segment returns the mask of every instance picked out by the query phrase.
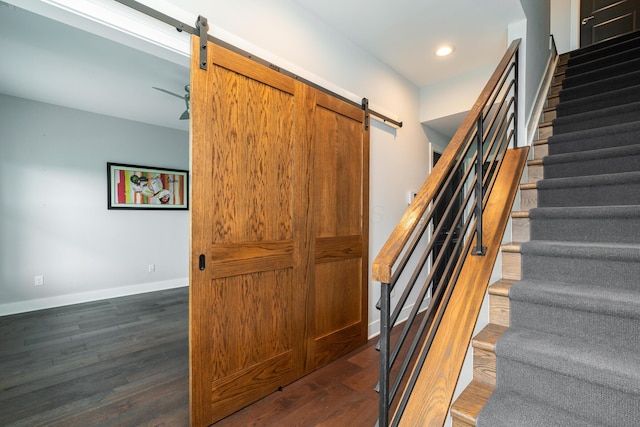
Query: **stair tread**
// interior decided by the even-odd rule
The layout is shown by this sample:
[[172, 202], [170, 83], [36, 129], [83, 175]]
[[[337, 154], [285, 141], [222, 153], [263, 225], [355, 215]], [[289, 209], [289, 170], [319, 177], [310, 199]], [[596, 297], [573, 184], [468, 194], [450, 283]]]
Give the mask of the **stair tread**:
[[517, 281], [515, 280], [505, 279], [501, 279], [489, 286], [489, 294], [499, 296], [503, 296], [508, 297], [510, 287]]
[[533, 302], [550, 306], [563, 307], [572, 310], [580, 310], [595, 313], [601, 313], [614, 316], [635, 319], [640, 319], [640, 289], [626, 288], [616, 288], [614, 293], [612, 287], [585, 283], [577, 284], [530, 279], [520, 281], [510, 289], [509, 298], [513, 301]]
[[[502, 391], [498, 389], [491, 395], [487, 407], [491, 409], [491, 413], [482, 420], [493, 427], [511, 427], [516, 426], [520, 427], [561, 426], [597, 427], [601, 424], [593, 424], [585, 420], [556, 407], [551, 406], [547, 403], [538, 402], [528, 397], [524, 397], [517, 393], [512, 391]], [[473, 426], [475, 426], [479, 412], [475, 414]], [[518, 408], [517, 412], [513, 408]]]
[[640, 104], [639, 100], [634, 102], [630, 102], [626, 104], [602, 108], [595, 110], [582, 112], [558, 117], [552, 120], [551, 124], [557, 127], [569, 123], [574, 123], [577, 121], [589, 123], [592, 120], [598, 119], [604, 116], [614, 116], [622, 114], [627, 114], [631, 111], [636, 111], [640, 110]]
[[544, 254], [548, 256], [552, 256], [561, 255], [566, 252], [566, 248], [571, 248], [575, 251], [584, 253], [586, 257], [592, 254], [600, 254], [605, 251], [608, 259], [615, 258], [640, 258], [640, 243], [624, 243], [602, 242], [586, 242], [564, 241], [542, 240], [532, 240], [517, 246], [519, 246], [522, 253], [531, 254]]
[[541, 369], [549, 370], [578, 379], [597, 384], [627, 393], [640, 393], [640, 359], [635, 351], [618, 347], [613, 350], [610, 345], [601, 345], [565, 335], [558, 335], [521, 328], [510, 327], [503, 335], [496, 346], [496, 357], [512, 360], [522, 364], [535, 366]]
[[472, 380], [468, 386], [463, 391], [451, 407], [451, 413], [453, 417], [457, 417], [463, 420], [469, 424], [474, 426], [478, 415], [493, 392], [494, 387], [476, 380]]
[[530, 218], [530, 211], [526, 210], [527, 211], [512, 211], [512, 218], [522, 218], [526, 219]]
[[527, 166], [542, 166], [543, 164], [543, 163], [542, 159], [532, 159], [527, 162]]
[[583, 206], [561, 207], [541, 207], [535, 208], [530, 211], [522, 211], [512, 213], [522, 218], [525, 213], [527, 218], [536, 219], [606, 219], [608, 220], [614, 217], [618, 217], [622, 218], [627, 217], [634, 218], [640, 216], [640, 205], [609, 205], [605, 206]]
[[501, 248], [503, 252], [518, 253], [522, 252], [521, 251], [521, 244], [523, 243], [517, 242], [508, 242], [510, 243], [506, 243], [502, 244]]
[[626, 145], [602, 148], [597, 149], [573, 152], [547, 155], [544, 160], [540, 159], [539, 160], [541, 164], [548, 165], [576, 162], [580, 162], [589, 160], [593, 160], [631, 156], [640, 154], [640, 144], [636, 145]]
[[[591, 175], [572, 177], [566, 177], [552, 178], [540, 180], [533, 184], [537, 190], [560, 188], [565, 189], [575, 187], [592, 187], [598, 185], [608, 185], [623, 184], [640, 183], [640, 171], [633, 171], [631, 172], [625, 172], [596, 175]], [[523, 189], [526, 184], [522, 184], [521, 187]]]
[[534, 141], [533, 143], [534, 147], [536, 145], [543, 145], [548, 144], [548, 138], [542, 138], [544, 139], [539, 139]]
[[508, 328], [505, 326], [489, 323], [473, 338], [472, 342], [474, 348], [482, 349], [493, 352], [495, 349], [495, 345], [497, 341], [504, 333]]

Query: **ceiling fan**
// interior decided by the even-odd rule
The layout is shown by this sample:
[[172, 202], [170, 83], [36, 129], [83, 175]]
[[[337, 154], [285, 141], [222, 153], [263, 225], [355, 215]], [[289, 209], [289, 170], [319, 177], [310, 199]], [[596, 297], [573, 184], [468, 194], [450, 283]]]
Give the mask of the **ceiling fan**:
[[157, 90], [179, 98], [184, 99], [186, 106], [186, 110], [182, 114], [179, 119], [181, 120], [185, 120], [189, 119], [190, 103], [190, 85], [187, 85], [184, 87], [185, 91], [185, 95], [180, 95], [161, 88], [155, 87], [151, 87]]

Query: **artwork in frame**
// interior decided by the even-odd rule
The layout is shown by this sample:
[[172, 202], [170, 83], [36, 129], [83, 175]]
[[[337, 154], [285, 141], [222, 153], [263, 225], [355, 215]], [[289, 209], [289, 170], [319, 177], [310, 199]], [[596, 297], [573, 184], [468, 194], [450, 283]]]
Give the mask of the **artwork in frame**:
[[108, 187], [108, 209], [145, 209], [168, 210], [188, 210], [188, 171], [135, 165], [112, 163], [107, 163]]

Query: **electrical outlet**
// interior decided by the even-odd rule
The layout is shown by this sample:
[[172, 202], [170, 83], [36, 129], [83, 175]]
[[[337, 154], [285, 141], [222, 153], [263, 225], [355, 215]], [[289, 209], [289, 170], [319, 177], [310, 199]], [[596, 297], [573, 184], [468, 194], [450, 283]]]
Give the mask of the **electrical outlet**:
[[148, 271], [149, 273], [154, 272], [155, 272], [156, 268], [155, 264], [149, 264], [148, 267]]
[[44, 276], [42, 275], [36, 275], [34, 279], [35, 286], [44, 286]]

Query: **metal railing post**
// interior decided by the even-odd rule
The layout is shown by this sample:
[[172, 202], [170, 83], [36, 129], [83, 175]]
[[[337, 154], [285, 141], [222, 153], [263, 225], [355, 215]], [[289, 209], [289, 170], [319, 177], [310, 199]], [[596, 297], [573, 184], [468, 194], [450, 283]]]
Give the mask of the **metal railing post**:
[[484, 137], [483, 120], [483, 116], [481, 113], [477, 123], [477, 136], [476, 140], [477, 144], [476, 173], [475, 189], [476, 205], [475, 209], [476, 217], [476, 246], [472, 252], [473, 255], [484, 256], [487, 248], [482, 245], [483, 211], [483, 166], [484, 161], [483, 148]]
[[513, 149], [518, 148], [518, 125], [519, 127], [518, 118], [518, 84], [519, 62], [519, 48], [515, 53], [514, 80], [515, 84], [514, 85], [514, 108], [515, 118], [514, 122], [515, 126]]
[[389, 392], [390, 350], [391, 314], [390, 309], [391, 285], [387, 283], [381, 283], [381, 291], [380, 310], [381, 314], [380, 347], [380, 357], [379, 390], [380, 397], [379, 400], [379, 414], [378, 427], [388, 427], [390, 400]]

